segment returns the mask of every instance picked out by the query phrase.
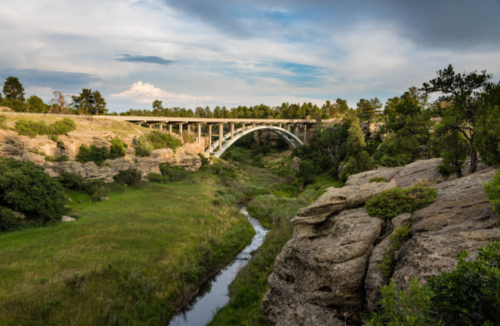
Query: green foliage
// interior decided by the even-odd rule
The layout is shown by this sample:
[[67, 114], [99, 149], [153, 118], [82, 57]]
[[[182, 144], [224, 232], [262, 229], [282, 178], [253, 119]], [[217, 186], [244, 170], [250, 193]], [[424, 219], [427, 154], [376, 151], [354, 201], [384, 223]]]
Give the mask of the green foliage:
[[480, 326], [487, 322], [497, 325], [500, 323], [500, 288], [499, 284], [500, 280], [500, 242], [493, 242], [479, 250], [478, 258], [474, 261], [467, 261], [468, 254], [465, 250], [457, 256], [458, 261], [457, 268], [450, 272], [444, 272], [437, 276], [429, 278], [429, 286], [434, 294], [433, 301], [436, 313], [446, 325], [461, 325]]
[[142, 157], [149, 156], [150, 152], [155, 149], [166, 148], [170, 148], [174, 150], [182, 145], [182, 141], [168, 133], [157, 131], [153, 131], [145, 135], [142, 135], [134, 139], [134, 146], [136, 155]]
[[210, 164], [210, 160], [203, 155], [202, 153], [198, 153], [199, 158], [200, 157], [202, 165], [202, 168], [208, 166]]
[[15, 129], [20, 135], [24, 135], [28, 136], [32, 138], [38, 135], [47, 135], [52, 138], [54, 138], [60, 135], [76, 130], [77, 126], [73, 120], [69, 118], [64, 118], [49, 125], [46, 125], [45, 121], [40, 121], [40, 122], [29, 120], [20, 119], [16, 122]]
[[13, 210], [24, 214], [28, 220], [36, 220], [42, 222], [59, 221], [66, 212], [64, 205], [66, 200], [63, 189], [59, 183], [46, 174], [43, 168], [38, 166], [31, 162], [22, 162], [11, 159], [0, 160], [0, 205], [4, 206]]
[[359, 121], [358, 117], [352, 117], [350, 121], [350, 126], [348, 130], [347, 145], [347, 154], [350, 156], [354, 156], [358, 154], [366, 145], [365, 139], [365, 135], [362, 130]]
[[0, 232], [4, 232], [11, 231], [15, 230], [23, 226], [23, 220], [20, 218], [10, 209], [0, 206]]
[[382, 177], [375, 177], [371, 179], [370, 178], [369, 183], [377, 182], [381, 182], [383, 183], [386, 182], [384, 183], [391, 182], [386, 179]]
[[311, 160], [302, 160], [299, 165], [299, 169], [297, 172], [297, 177], [301, 180], [304, 185], [307, 185], [313, 183], [315, 175], [317, 174], [317, 170], [315, 165], [314, 164]]
[[152, 172], [147, 175], [147, 177], [148, 181], [152, 182], [161, 183], [165, 183], [165, 181], [162, 175], [158, 173]]
[[377, 268], [385, 274], [385, 276], [390, 277], [394, 269], [396, 263], [395, 254], [402, 246], [406, 241], [410, 239], [409, 228], [410, 228], [410, 224], [406, 226], [396, 229], [390, 237], [390, 244], [386, 251], [384, 252], [383, 259]]
[[178, 166], [173, 166], [166, 163], [162, 163], [164, 164], [160, 164], [159, 168], [162, 176], [163, 176], [164, 182], [170, 182], [182, 180], [187, 178], [189, 174], [190, 173], [183, 168]]
[[490, 201], [494, 206], [494, 211], [498, 214], [500, 214], [500, 172], [499, 170], [491, 182], [485, 184], [485, 193], [487, 194]]
[[[94, 91], [93, 93], [91, 89], [82, 89], [82, 92], [77, 96], [72, 96], [73, 104], [76, 110], [76, 104], [78, 104], [78, 112], [85, 114], [103, 114], [107, 113], [106, 103], [99, 91]], [[94, 98], [94, 104], [91, 103], [91, 94]]]
[[340, 179], [344, 182], [348, 179], [349, 176], [366, 171], [371, 170], [373, 167], [369, 154], [365, 151], [362, 151], [355, 156], [351, 156], [348, 162], [343, 166]]
[[5, 123], [7, 119], [7, 118], [4, 114], [0, 114], [0, 129], [5, 129], [7, 128], [5, 124]]
[[76, 157], [76, 160], [81, 163], [93, 162], [99, 166], [103, 164], [105, 160], [109, 158], [109, 152], [108, 148], [104, 147], [98, 147], [94, 145], [88, 146], [86, 144], [82, 144], [79, 149], [79, 152]]
[[21, 102], [24, 102], [24, 89], [22, 85], [17, 77], [7, 77], [3, 87], [3, 93], [5, 94], [5, 98], [8, 99]]
[[434, 202], [437, 197], [437, 191], [433, 188], [421, 186], [406, 189], [396, 188], [388, 190], [371, 199], [366, 202], [366, 209], [369, 215], [380, 218], [384, 220], [390, 219], [403, 213], [412, 213], [417, 210], [427, 206]]
[[431, 301], [433, 294], [429, 288], [423, 285], [420, 285], [418, 279], [414, 278], [411, 282], [408, 292], [397, 289], [396, 285], [393, 280], [389, 285], [382, 287], [381, 292], [381, 300], [382, 312], [374, 315], [366, 324], [368, 326], [398, 326], [402, 325], [409, 326], [423, 326], [421, 325], [437, 326], [444, 324], [432, 315], [432, 308]]
[[364, 99], [360, 99], [360, 100], [357, 104], [357, 113], [358, 115], [363, 121], [376, 119], [375, 118], [375, 117], [377, 110], [378, 109], [382, 108], [382, 104], [378, 98], [368, 100]]
[[44, 104], [42, 99], [35, 95], [33, 95], [28, 98], [27, 103], [29, 110], [29, 112], [42, 113], [46, 111], [46, 107], [48, 107]]
[[112, 159], [125, 156], [128, 146], [117, 136], [116, 136], [109, 142], [112, 144], [109, 151], [109, 154], [108, 158]]
[[127, 170], [121, 171], [116, 175], [113, 178], [114, 181], [121, 184], [129, 186], [134, 186], [140, 183], [142, 177], [141, 173], [137, 170], [132, 168], [130, 168]]
[[491, 165], [496, 165], [500, 164], [500, 82], [497, 84], [488, 84], [486, 88], [486, 92], [483, 96], [483, 105], [478, 113], [475, 131], [476, 135], [477, 135], [474, 141], [474, 145], [477, 149], [482, 161]]
[[67, 172], [62, 172], [58, 179], [59, 183], [65, 188], [71, 190], [81, 191], [89, 195], [94, 200], [99, 200], [104, 194], [107, 189], [106, 184], [102, 180], [94, 179], [87, 179], [75, 173]]
[[457, 131], [452, 131], [445, 134], [446, 135], [439, 134], [439, 127], [436, 133], [439, 139], [435, 147], [440, 151], [440, 155], [443, 159], [442, 163], [437, 167], [442, 175], [449, 175], [455, 173], [460, 177], [462, 176], [461, 171], [464, 165], [466, 159], [466, 155], [469, 151], [469, 144], [462, 134]]
[[252, 159], [252, 152], [248, 150], [245, 148], [238, 146], [231, 146], [224, 154], [224, 159], [228, 160], [229, 161], [246, 162], [250, 162]]

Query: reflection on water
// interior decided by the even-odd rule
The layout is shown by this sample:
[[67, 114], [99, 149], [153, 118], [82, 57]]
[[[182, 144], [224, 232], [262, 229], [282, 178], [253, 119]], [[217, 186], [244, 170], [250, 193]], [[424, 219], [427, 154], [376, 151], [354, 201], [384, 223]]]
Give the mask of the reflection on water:
[[244, 206], [241, 211], [247, 218], [250, 222], [256, 233], [251, 243], [242, 250], [236, 257], [234, 261], [221, 271], [202, 285], [199, 293], [183, 310], [172, 319], [168, 326], [202, 326], [210, 322], [215, 311], [225, 305], [229, 300], [229, 293], [228, 286], [234, 280], [240, 269], [246, 265], [251, 258], [251, 252], [259, 248], [262, 244], [268, 231], [260, 224], [258, 220], [250, 216]]

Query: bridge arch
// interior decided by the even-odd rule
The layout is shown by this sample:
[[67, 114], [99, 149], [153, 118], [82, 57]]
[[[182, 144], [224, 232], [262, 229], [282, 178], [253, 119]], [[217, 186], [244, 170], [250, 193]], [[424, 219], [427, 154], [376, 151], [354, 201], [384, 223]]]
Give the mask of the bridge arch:
[[246, 129], [240, 128], [236, 130], [233, 137], [231, 137], [231, 133], [228, 133], [223, 136], [223, 141], [222, 148], [218, 148], [220, 143], [218, 140], [213, 143], [205, 153], [210, 154], [215, 157], [219, 158], [223, 155], [225, 151], [241, 138], [246, 135], [254, 132], [260, 130], [269, 130], [275, 133], [279, 136], [283, 138], [292, 148], [296, 148], [298, 144], [299, 146], [304, 144], [296, 135], [289, 131], [283, 128], [272, 126], [265, 125]]

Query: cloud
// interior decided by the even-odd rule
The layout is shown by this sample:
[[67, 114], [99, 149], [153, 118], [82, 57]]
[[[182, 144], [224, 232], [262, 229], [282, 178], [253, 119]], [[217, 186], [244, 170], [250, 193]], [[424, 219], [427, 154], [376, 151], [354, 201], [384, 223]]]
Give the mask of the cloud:
[[120, 58], [115, 59], [115, 61], [124, 62], [138, 62], [151, 63], [163, 65], [169, 65], [175, 62], [175, 61], [167, 59], [162, 58], [157, 56], [142, 56], [138, 55], [122, 54]]
[[129, 90], [114, 94], [110, 96], [117, 98], [124, 98], [133, 99], [140, 103], [150, 103], [155, 99], [167, 101], [197, 102], [210, 101], [214, 101], [213, 97], [209, 96], [197, 96], [186, 94], [170, 92], [161, 89], [151, 84], [145, 83], [139, 81], [132, 84]]
[[27, 87], [46, 87], [65, 91], [87, 85], [89, 83], [97, 81], [100, 79], [98, 76], [90, 74], [74, 72], [53, 71], [30, 69], [14, 69], [9, 68], [5, 69], [0, 69], [0, 79], [4, 79], [10, 76], [18, 77], [20, 82]]

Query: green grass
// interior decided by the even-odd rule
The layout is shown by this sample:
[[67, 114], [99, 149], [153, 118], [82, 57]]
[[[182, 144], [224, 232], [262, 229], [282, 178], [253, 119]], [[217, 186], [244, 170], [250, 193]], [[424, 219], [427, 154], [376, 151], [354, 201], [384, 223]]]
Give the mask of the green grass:
[[166, 322], [178, 306], [187, 299], [203, 278], [228, 261], [251, 239], [254, 230], [234, 206], [213, 207], [212, 203], [217, 186], [213, 179], [205, 178], [201, 180], [177, 182], [165, 185], [151, 184], [138, 188], [113, 185], [108, 194], [109, 202], [90, 202], [89, 196], [79, 193], [69, 192], [71, 210], [80, 218], [76, 221], [42, 228], [24, 230], [0, 235], [0, 325], [138, 325], [159, 325]]

